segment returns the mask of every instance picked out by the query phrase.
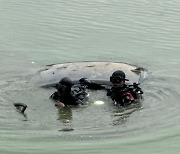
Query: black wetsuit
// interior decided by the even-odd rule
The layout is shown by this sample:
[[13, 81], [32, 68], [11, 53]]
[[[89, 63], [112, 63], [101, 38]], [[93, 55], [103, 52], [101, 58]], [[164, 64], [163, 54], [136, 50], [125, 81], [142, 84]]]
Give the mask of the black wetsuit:
[[54, 93], [49, 97], [56, 101], [59, 101], [65, 104], [66, 105], [78, 105], [77, 101], [76, 103], [76, 99], [70, 92], [69, 94], [65, 94], [61, 96], [58, 95], [58, 92], [56, 92]]
[[111, 98], [114, 102], [115, 106], [116, 105], [126, 106], [132, 103], [137, 99], [143, 98], [142, 97], [142, 95], [143, 93], [141, 89], [138, 85], [138, 84], [133, 83], [135, 84], [131, 85], [126, 85], [126, 84], [122, 87], [113, 87], [109, 90], [107, 92], [107, 96], [111, 97]]
[[60, 96], [59, 94], [58, 96], [58, 92], [53, 93], [53, 94], [49, 97], [55, 101], [59, 101], [63, 103], [65, 106], [72, 105], [78, 105], [83, 104], [87, 101], [88, 97], [87, 99], [87, 92], [86, 94], [85, 89], [78, 85], [74, 86], [70, 92], [66, 93], [65, 94]]
[[126, 106], [132, 103], [135, 99], [132, 94], [132, 93], [128, 87], [129, 86], [125, 85], [122, 87], [113, 87], [109, 90], [107, 92], [107, 96], [111, 97], [111, 98], [114, 102], [115, 105]]

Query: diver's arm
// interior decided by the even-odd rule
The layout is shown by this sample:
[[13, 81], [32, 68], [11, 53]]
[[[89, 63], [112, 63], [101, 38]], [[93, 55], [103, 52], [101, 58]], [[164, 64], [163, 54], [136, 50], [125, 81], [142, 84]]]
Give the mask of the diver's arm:
[[85, 87], [92, 90], [103, 90], [107, 88], [99, 84], [89, 80], [86, 78], [81, 78], [79, 81], [81, 85], [87, 86]]
[[58, 108], [61, 108], [65, 106], [64, 103], [63, 103], [58, 99], [58, 95], [57, 92], [54, 92], [50, 97], [51, 100], [55, 102], [55, 106]]
[[49, 98], [54, 101], [58, 101], [58, 93], [56, 92], [54, 92]]
[[59, 101], [58, 100], [55, 104], [55, 105], [57, 108], [61, 108], [65, 107], [65, 104]]

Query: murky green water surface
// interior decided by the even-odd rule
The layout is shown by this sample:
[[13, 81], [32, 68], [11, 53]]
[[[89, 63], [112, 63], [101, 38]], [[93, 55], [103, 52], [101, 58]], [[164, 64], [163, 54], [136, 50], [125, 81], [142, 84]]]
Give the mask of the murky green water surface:
[[[180, 120], [179, 112], [180, 106], [179, 102], [180, 96], [179, 79], [180, 55], [179, 48], [180, 34], [180, 23], [179, 19], [180, 13], [180, 2], [176, 0], [160, 0], [154, 1], [144, 0], [130, 0], [126, 1], [118, 0], [71, 0], [67, 1], [59, 0], [36, 1], [8, 0], [0, 0], [0, 65], [0, 143], [0, 152], [4, 154], [21, 153], [48, 153], [68, 153], [99, 153], [152, 153], [175, 154], [180, 150], [179, 146]], [[149, 70], [149, 77], [141, 85], [144, 91], [144, 100], [139, 108], [130, 114], [126, 114], [122, 116], [114, 116], [118, 109], [113, 107], [103, 92], [92, 92], [91, 102], [89, 106], [78, 108], [68, 108], [61, 110], [56, 109], [49, 98], [54, 89], [43, 89], [31, 82], [31, 78], [42, 68], [47, 64], [74, 61], [87, 61], [116, 61], [129, 63], [144, 67]], [[28, 108], [25, 115], [19, 114], [13, 106], [14, 102], [19, 102], [27, 104]], [[96, 105], [92, 102], [104, 98], [105, 103], [102, 105]]]

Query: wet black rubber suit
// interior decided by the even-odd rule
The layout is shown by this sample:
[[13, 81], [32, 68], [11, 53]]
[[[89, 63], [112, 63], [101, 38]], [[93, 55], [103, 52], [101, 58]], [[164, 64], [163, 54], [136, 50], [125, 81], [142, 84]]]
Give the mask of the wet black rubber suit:
[[87, 80], [89, 79], [83, 78], [79, 80], [82, 85], [86, 85], [87, 90], [88, 89], [95, 90], [106, 90], [107, 92], [107, 96], [109, 96], [113, 101], [114, 105], [126, 106], [130, 104], [136, 100], [142, 98], [142, 95], [143, 93], [140, 87], [137, 85], [140, 85], [135, 83], [132, 85], [128, 85], [124, 84], [123, 87], [115, 87], [111, 85], [111, 86], [97, 84], [97, 83]]
[[87, 100], [87, 93], [85, 92], [85, 88], [83, 86], [79, 85], [73, 85], [73, 83], [70, 79], [66, 77], [66, 78], [61, 79], [59, 83], [56, 86], [57, 91], [50, 96], [50, 98], [57, 102], [59, 101], [63, 103], [66, 106], [71, 105], [75, 105], [84, 104]]

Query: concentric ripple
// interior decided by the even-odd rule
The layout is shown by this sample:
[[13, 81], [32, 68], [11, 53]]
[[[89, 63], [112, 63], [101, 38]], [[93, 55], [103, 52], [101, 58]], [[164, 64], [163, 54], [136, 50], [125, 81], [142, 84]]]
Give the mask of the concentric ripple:
[[[106, 93], [102, 91], [89, 91], [90, 97], [87, 105], [82, 107], [58, 109], [55, 108], [53, 102], [50, 101], [49, 96], [53, 93], [54, 89], [44, 89], [30, 83], [25, 79], [17, 80], [2, 88], [0, 97], [1, 101], [1, 106], [0, 121], [4, 124], [0, 126], [0, 130], [5, 129], [13, 134], [22, 134], [22, 129], [24, 134], [33, 137], [60, 136], [65, 139], [82, 138], [101, 138], [126, 136], [140, 134], [162, 128], [171, 126], [176, 124], [180, 118], [179, 111], [180, 106], [177, 100], [180, 98], [180, 94], [176, 91], [176, 87], [171, 86], [171, 82], [178, 79], [169, 78], [169, 82], [164, 77], [158, 78], [151, 76], [140, 85], [144, 91], [144, 99], [142, 102], [127, 108], [118, 108], [113, 106], [111, 100], [106, 97]], [[29, 105], [24, 115], [20, 114], [12, 105], [16, 102], [20, 102]], [[101, 100], [100, 104], [94, 103]]]

